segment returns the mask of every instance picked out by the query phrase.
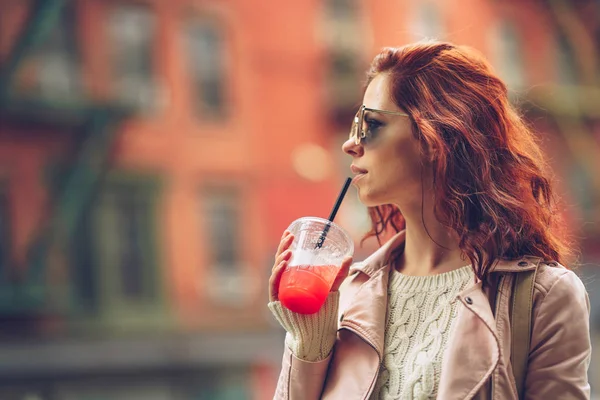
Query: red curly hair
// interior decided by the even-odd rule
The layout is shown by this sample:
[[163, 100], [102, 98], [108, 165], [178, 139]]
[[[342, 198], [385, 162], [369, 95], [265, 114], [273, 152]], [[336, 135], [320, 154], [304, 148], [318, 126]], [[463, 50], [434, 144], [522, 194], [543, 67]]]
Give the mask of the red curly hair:
[[[483, 281], [496, 258], [516, 259], [525, 255], [539, 256], [547, 261], [554, 260], [561, 262], [568, 253], [569, 249], [548, 174], [549, 169], [534, 135], [509, 103], [506, 85], [495, 75], [487, 62], [471, 48], [440, 42], [423, 42], [396, 48], [385, 48], [375, 57], [367, 74], [367, 86], [376, 75], [384, 73], [391, 76], [391, 93], [393, 101], [411, 117], [414, 138], [420, 142], [422, 155], [433, 168], [436, 218], [457, 233], [460, 239], [459, 247], [472, 263], [476, 276]], [[381, 238], [405, 229], [405, 221], [398, 207], [391, 204], [368, 208], [373, 227], [362, 240], [375, 236], [381, 244]]]

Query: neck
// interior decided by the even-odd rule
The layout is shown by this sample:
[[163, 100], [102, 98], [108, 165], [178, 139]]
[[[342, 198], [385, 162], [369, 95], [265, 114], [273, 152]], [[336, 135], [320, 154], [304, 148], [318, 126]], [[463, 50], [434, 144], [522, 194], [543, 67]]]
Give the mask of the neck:
[[454, 270], [469, 264], [468, 260], [463, 254], [458, 245], [460, 240], [455, 232], [441, 224], [435, 217], [432, 212], [423, 211], [422, 217], [420, 206], [418, 212], [402, 214], [406, 221], [406, 235], [404, 251], [397, 261], [396, 268], [406, 275], [422, 276], [438, 274]]

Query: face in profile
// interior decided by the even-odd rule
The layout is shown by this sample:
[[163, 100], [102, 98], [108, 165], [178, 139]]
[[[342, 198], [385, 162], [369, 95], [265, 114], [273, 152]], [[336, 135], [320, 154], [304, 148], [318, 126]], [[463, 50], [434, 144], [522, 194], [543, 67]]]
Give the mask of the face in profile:
[[[406, 203], [407, 199], [421, 199], [421, 156], [420, 145], [413, 132], [411, 120], [393, 101], [390, 94], [389, 85], [390, 76], [386, 74], [379, 74], [371, 81], [366, 90], [363, 100], [364, 111], [362, 127], [363, 137], [357, 145], [354, 138], [349, 138], [343, 145], [342, 150], [352, 157], [352, 171], [355, 175], [353, 182], [357, 189], [359, 197], [362, 203], [370, 207], [386, 204], [395, 204]], [[378, 110], [394, 112], [392, 113], [378, 112]]]

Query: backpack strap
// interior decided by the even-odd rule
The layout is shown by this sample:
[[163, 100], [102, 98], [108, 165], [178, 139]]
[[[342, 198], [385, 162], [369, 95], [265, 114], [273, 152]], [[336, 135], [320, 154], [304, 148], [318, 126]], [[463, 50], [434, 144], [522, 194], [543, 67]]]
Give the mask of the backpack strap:
[[529, 351], [530, 346], [533, 302], [533, 294], [535, 279], [539, 263], [541, 258], [532, 259], [536, 266], [534, 270], [520, 272], [515, 274], [515, 280], [512, 295], [511, 322], [511, 362], [518, 395], [520, 399], [524, 397], [524, 387], [527, 370]]

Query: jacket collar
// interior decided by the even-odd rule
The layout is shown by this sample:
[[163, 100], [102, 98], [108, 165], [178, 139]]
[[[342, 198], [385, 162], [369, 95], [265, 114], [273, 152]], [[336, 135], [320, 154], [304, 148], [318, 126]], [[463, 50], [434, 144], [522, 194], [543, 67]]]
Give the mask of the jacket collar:
[[391, 252], [400, 246], [404, 246], [405, 236], [405, 230], [402, 230], [391, 238], [377, 250], [362, 262], [358, 262], [352, 265], [350, 269], [350, 274], [357, 271], [363, 272], [370, 277], [379, 270], [386, 266], [387, 266], [389, 257]]
[[520, 258], [512, 260], [506, 259], [498, 259], [492, 267], [491, 272], [522, 272], [531, 270], [535, 269], [541, 260], [541, 257], [531, 256], [524, 256]]
[[[379, 270], [387, 266], [390, 254], [394, 250], [398, 247], [404, 245], [405, 237], [405, 230], [402, 230], [391, 238], [376, 251], [362, 262], [358, 262], [352, 265], [350, 269], [350, 274], [357, 271], [363, 272], [370, 277]], [[541, 259], [540, 257], [530, 256], [524, 256], [517, 259], [507, 259], [499, 258], [492, 266], [490, 272], [499, 273], [505, 273], [522, 272], [532, 270], [536, 268]]]

